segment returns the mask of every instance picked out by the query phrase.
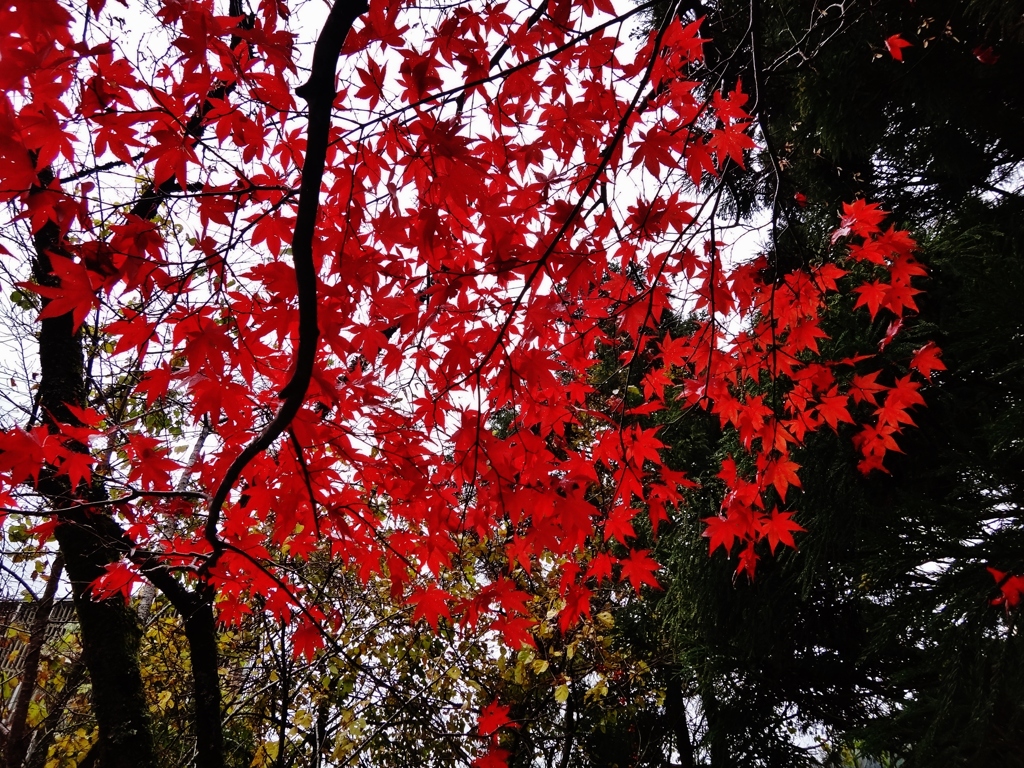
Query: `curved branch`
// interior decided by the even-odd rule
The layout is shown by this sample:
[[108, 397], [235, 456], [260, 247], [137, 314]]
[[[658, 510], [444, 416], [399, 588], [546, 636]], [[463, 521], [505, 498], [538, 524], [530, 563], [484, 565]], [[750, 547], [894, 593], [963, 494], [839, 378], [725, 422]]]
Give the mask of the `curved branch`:
[[194, 593], [178, 582], [158, 558], [150, 556], [145, 558], [136, 558], [139, 569], [168, 599], [180, 615], [183, 622], [191, 660], [194, 698], [194, 721], [196, 736], [196, 768], [223, 768], [225, 764], [222, 697], [219, 678], [216, 622], [213, 610], [213, 591], [208, 583], [201, 583]]
[[336, 0], [316, 43], [309, 80], [295, 91], [308, 105], [307, 149], [302, 174], [296, 223], [292, 241], [293, 259], [298, 290], [299, 335], [292, 378], [279, 394], [283, 401], [274, 418], [231, 464], [212, 498], [204, 533], [213, 548], [213, 554], [205, 567], [207, 573], [224, 550], [217, 533], [221, 509], [231, 489], [249, 462], [266, 449], [284, 432], [303, 404], [312, 374], [319, 337], [317, 317], [317, 278], [313, 255], [313, 241], [319, 205], [319, 196], [328, 146], [331, 112], [335, 95], [335, 72], [343, 43], [356, 18], [368, 9], [367, 0]]
[[[0, 562], [0, 570], [12, 577], [23, 587], [31, 598], [33, 602], [38, 602], [40, 598], [39, 597], [32, 588], [30, 584], [19, 574], [14, 570]], [[5, 510], [0, 509], [0, 514], [5, 513]]]
[[150, 497], [159, 498], [189, 498], [207, 501], [208, 497], [205, 493], [189, 491], [145, 491], [128, 486], [130, 492], [124, 496], [108, 499], [72, 504], [55, 510], [40, 512], [4, 507], [0, 507], [0, 514], [13, 514], [44, 517], [42, 516], [63, 515], [76, 511], [125, 504], [140, 498]]

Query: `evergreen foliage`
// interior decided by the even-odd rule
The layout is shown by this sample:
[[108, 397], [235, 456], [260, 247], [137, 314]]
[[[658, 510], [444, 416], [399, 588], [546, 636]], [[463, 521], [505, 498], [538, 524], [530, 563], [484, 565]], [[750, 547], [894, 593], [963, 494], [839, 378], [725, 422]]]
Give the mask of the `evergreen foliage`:
[[[764, 243], [776, 274], [832, 256], [827, 234], [841, 201], [857, 197], [884, 201], [898, 226], [912, 227], [931, 274], [918, 318], [887, 352], [898, 375], [897, 362], [932, 339], [942, 348], [947, 371], [936, 373], [914, 427], [898, 438], [905, 454], [887, 462], [890, 474], [861, 475], [848, 429], [816, 434], [798, 455], [804, 487], [797, 502], [800, 550], [762, 559], [755, 584], [729, 578], [734, 566], [720, 551], [708, 557], [701, 519], [716, 513], [715, 478], [707, 475], [682, 520], [657, 542], [668, 588], [655, 608], [634, 606], [640, 617], [630, 641], [649, 648], [668, 643], [661, 675], [686, 706], [658, 710], [666, 720], [687, 718], [684, 737], [679, 722], [665, 723], [666, 751], [687, 766], [814, 765], [1007, 766], [1024, 764], [1024, 653], [1018, 609], [997, 605], [999, 590], [986, 566], [1014, 574], [1024, 571], [1024, 528], [1021, 524], [1022, 409], [1024, 226], [1020, 173], [1024, 152], [1024, 81], [1019, 78], [1024, 30], [1021, 3], [889, 2], [824, 6], [810, 2], [740, 3], [726, 1], [686, 11], [705, 18], [705, 37], [712, 37], [703, 81], [709, 88], [744, 80], [761, 133], [757, 162], [726, 175], [731, 213], [752, 220], [770, 213], [772, 230]], [[858, 338], [883, 342], [889, 321], [884, 311], [873, 324], [849, 302], [837, 301], [828, 328], [837, 357]], [[706, 439], [727, 446], [730, 434], [697, 437], [678, 429], [661, 433], [679, 456], [707, 456]], [[898, 62], [885, 45], [892, 34], [910, 43]]]

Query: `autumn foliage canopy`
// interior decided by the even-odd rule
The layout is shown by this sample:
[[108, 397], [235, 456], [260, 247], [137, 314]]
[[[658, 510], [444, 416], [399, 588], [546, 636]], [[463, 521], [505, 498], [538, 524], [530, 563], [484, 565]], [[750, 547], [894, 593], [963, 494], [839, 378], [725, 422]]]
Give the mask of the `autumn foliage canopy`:
[[[692, 480], [666, 460], [657, 415], [710, 412], [736, 440], [721, 464], [722, 513], [705, 520], [712, 556], [736, 556], [736, 574], [756, 579], [758, 560], [798, 543], [800, 467], [791, 452], [816, 430], [850, 429], [864, 472], [883, 471], [926, 381], [942, 364], [934, 345], [924, 347], [895, 374], [869, 348], [841, 359], [830, 358], [823, 320], [843, 295], [891, 341], [915, 306], [915, 279], [924, 275], [908, 233], [887, 226], [878, 204], [853, 200], [841, 210], [820, 262], [782, 271], [769, 254], [748, 256], [720, 241], [721, 175], [729, 165], [755, 162], [757, 132], [746, 110], [754, 83], [700, 84], [701, 27], [670, 14], [640, 39], [632, 32], [650, 6], [599, 0], [458, 4], [442, 12], [386, 0], [327, 9], [308, 3], [299, 21], [282, 0], [226, 9], [211, 0], [151, 2], [152, 14], [133, 3], [14, 0], [0, 9], [0, 196], [6, 208], [2, 253], [28, 322], [62, 321], [83, 350], [85, 387], [56, 407], [35, 397], [27, 379], [13, 394], [0, 437], [0, 500], [9, 513], [34, 515], [37, 537], [48, 539], [72, 510], [113, 517], [131, 544], [93, 589], [100, 596], [123, 591], [157, 565], [214, 591], [220, 620], [229, 624], [258, 608], [299, 625], [298, 651], [313, 655], [339, 617], [321, 609], [279, 564], [300, 562], [318, 547], [367, 578], [385, 574], [414, 621], [484, 623], [515, 647], [532, 642], [527, 574], [558, 585], [563, 630], [590, 614], [592, 592], [607, 581], [658, 588], [658, 566], [639, 537], [684, 514]], [[473, 574], [462, 555], [467, 541], [488, 543], [502, 563], [498, 575]], [[610, 357], [629, 377], [631, 393], [602, 390], [593, 370]], [[337, 80], [330, 54], [318, 61], [331, 36], [341, 49]], [[451, 578], [475, 581], [470, 597], [452, 595]], [[315, 137], [316, 110], [330, 122], [324, 141]], [[308, 51], [313, 25], [323, 29], [315, 57]]]

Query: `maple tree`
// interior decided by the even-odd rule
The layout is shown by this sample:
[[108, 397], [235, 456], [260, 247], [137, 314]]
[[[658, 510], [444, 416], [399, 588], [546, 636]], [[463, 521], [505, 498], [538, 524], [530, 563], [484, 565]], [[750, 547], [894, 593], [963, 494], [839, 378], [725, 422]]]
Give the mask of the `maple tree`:
[[[530, 579], [556, 584], [558, 632], [593, 618], [592, 599], [601, 587], [658, 588], [658, 564], [636, 538], [644, 517], [654, 529], [680, 510], [692, 479], [664, 461], [666, 447], [649, 417], [674, 405], [709, 413], [738, 438], [717, 472], [725, 490], [719, 513], [705, 519], [711, 547], [739, 555], [735, 574], [755, 579], [759, 559], [796, 544], [799, 466], [791, 453], [812, 433], [854, 422], [862, 472], [882, 471], [940, 359], [935, 346], [921, 346], [902, 377], [883, 376], [870, 349], [838, 360], [821, 354], [822, 318], [833, 295], [855, 293], [857, 310], [888, 323], [887, 345], [916, 306], [914, 279], [924, 274], [907, 233], [888, 225], [878, 203], [847, 202], [822, 263], [782, 273], [765, 258], [733, 260], [716, 232], [723, 178], [755, 148], [742, 83], [703, 85], [689, 77], [703, 55], [700, 25], [670, 13], [643, 39], [630, 39], [631, 23], [652, 4], [623, 9], [608, 0], [458, 5], [441, 14], [389, 0], [332, 4], [307, 63], [297, 52], [299, 21], [284, 2], [160, 2], [140, 29], [103, 0], [76, 5], [40, 0], [3, 8], [2, 197], [9, 213], [4, 244], [14, 299], [38, 329], [38, 350], [0, 432], [0, 500], [10, 517], [36, 519], [31, 536], [58, 544], [73, 586], [93, 690], [102, 765], [152, 765], [154, 748], [137, 656], [141, 632], [126, 598], [142, 578], [158, 588], [180, 613], [190, 652], [198, 765], [224, 765], [216, 623], [237, 626], [255, 611], [290, 627], [297, 655], [312, 660], [347, 622], [344, 614], [318, 598], [299, 571], [317, 552], [368, 581], [383, 578], [415, 622], [490, 632], [517, 650], [536, 643]], [[643, 403], [595, 386], [593, 367], [611, 346], [623, 371], [642, 370]], [[695, 317], [684, 333], [663, 332], [663, 319], [681, 310]], [[498, 765], [504, 752], [485, 737], [476, 760]], [[487, 569], [465, 553], [473, 541], [492, 547]], [[492, 707], [477, 731], [498, 729]], [[194, 461], [176, 460], [192, 441]]]

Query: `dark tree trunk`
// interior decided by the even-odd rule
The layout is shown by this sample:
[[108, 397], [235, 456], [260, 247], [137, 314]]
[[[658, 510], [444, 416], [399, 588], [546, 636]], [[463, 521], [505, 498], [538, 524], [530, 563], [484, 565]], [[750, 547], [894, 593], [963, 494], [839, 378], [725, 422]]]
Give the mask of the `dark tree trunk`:
[[670, 726], [675, 734], [676, 748], [680, 756], [680, 768], [694, 768], [695, 764], [693, 747], [688, 723], [682, 686], [683, 682], [679, 677], [673, 676], [668, 680], [665, 703], [665, 712]]
[[224, 764], [221, 700], [221, 693], [218, 672], [218, 658], [215, 621], [211, 600], [196, 595], [191, 613], [184, 617], [186, 637], [189, 643], [195, 692], [195, 724], [197, 740], [197, 768], [222, 768]]
[[711, 768], [731, 768], [732, 764], [729, 753], [726, 731], [721, 721], [717, 697], [711, 685], [704, 686], [701, 692], [701, 699], [707, 724], [707, 738]]
[[83, 658], [91, 678], [93, 707], [99, 729], [99, 767], [104, 768], [147, 768], [156, 765], [150, 719], [139, 666], [139, 649], [142, 633], [136, 614], [121, 596], [95, 601], [90, 594], [90, 585], [105, 572], [105, 565], [120, 558], [121, 548], [83, 514], [76, 520], [63, 519], [55, 532], [66, 559], [81, 630]]
[[[141, 631], [135, 612], [119, 597], [94, 601], [89, 592], [90, 584], [105, 572], [105, 566], [121, 557], [118, 540], [110, 541], [108, 526], [118, 528], [111, 518], [100, 512], [60, 512], [80, 498], [94, 495], [92, 488], [73, 489], [67, 477], [44, 471], [38, 489], [48, 500], [59, 521], [55, 532], [71, 584], [81, 630], [83, 659], [91, 677], [94, 710], [99, 728], [99, 765], [103, 768], [147, 768], [156, 764], [152, 734], [140, 673], [138, 655]], [[53, 432], [59, 431], [59, 423], [79, 424], [67, 404], [81, 407], [87, 398], [82, 341], [70, 313], [42, 320], [39, 339], [40, 373], [38, 396], [39, 419]], [[34, 237], [33, 274], [39, 284], [56, 286], [60, 283], [53, 275], [50, 254], [63, 252], [60, 230], [52, 220], [41, 227]], [[40, 186], [46, 188], [53, 180], [52, 172], [45, 168], [40, 174]]]
[[182, 618], [189, 647], [193, 679], [194, 707], [194, 720], [196, 735], [196, 768], [224, 768], [224, 751], [222, 717], [222, 702], [219, 675], [216, 624], [212, 606], [214, 593], [209, 586], [194, 592], [181, 585], [158, 561], [153, 560], [141, 565], [141, 570], [168, 599]]

